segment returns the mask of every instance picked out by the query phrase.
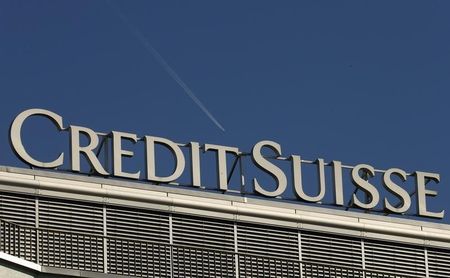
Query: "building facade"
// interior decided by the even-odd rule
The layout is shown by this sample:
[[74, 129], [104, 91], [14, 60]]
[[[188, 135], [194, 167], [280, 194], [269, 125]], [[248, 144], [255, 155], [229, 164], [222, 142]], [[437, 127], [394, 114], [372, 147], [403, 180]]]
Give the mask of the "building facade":
[[158, 185], [59, 172], [1, 167], [0, 173], [0, 277], [276, 277], [391, 278], [450, 277], [450, 226], [370, 214], [343, 211], [284, 202], [274, 199], [262, 199], [169, 185]]

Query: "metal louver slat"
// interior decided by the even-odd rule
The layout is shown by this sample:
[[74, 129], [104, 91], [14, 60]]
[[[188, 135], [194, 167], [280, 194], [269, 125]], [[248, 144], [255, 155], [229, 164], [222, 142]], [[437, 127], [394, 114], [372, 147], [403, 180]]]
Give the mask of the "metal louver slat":
[[300, 277], [299, 249], [298, 248], [298, 231], [284, 228], [263, 226], [261, 225], [238, 223], [237, 230], [238, 252], [246, 255], [239, 255], [239, 272], [242, 277]]
[[234, 224], [228, 221], [181, 215], [172, 215], [172, 221], [173, 245], [180, 245], [173, 248], [173, 277], [235, 277], [234, 271], [235, 267], [234, 260]]
[[369, 241], [365, 241], [365, 261], [367, 270], [384, 271], [399, 275], [409, 275], [419, 277], [425, 277], [425, 253], [423, 247], [409, 246], [391, 242]]
[[[170, 277], [169, 215], [167, 213], [131, 208], [108, 206], [106, 212], [107, 235], [113, 237], [107, 240], [108, 250], [108, 273], [141, 277]], [[126, 237], [127, 240], [116, 238], [114, 237]]]

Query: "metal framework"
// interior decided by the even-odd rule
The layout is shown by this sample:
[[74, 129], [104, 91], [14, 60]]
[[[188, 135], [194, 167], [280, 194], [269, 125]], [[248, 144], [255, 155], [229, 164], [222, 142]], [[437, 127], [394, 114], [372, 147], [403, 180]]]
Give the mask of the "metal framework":
[[77, 233], [54, 229], [46, 229], [22, 226], [0, 219], [0, 251], [49, 267], [85, 270], [89, 272], [98, 272], [141, 277], [318, 277], [417, 278], [422, 276], [403, 274], [396, 274], [392, 272], [371, 270], [355, 267], [350, 267], [328, 263], [321, 263], [278, 256], [268, 256], [251, 253], [228, 251], [221, 251], [212, 249], [173, 244], [160, 243], [142, 240], [134, 240], [123, 237], [107, 236], [85, 233]]
[[332, 216], [328, 212], [311, 214], [296, 205], [294, 209], [276, 207], [277, 202], [265, 202], [249, 203], [241, 196], [233, 197], [216, 194], [197, 194], [193, 191], [145, 185], [140, 190], [137, 183], [127, 187], [120, 181], [109, 181], [92, 178], [74, 181], [67, 176], [30, 170], [8, 173], [0, 169], [0, 251], [42, 266], [45, 272], [54, 273], [81, 271], [81, 277], [96, 277], [100, 274], [104, 275], [134, 277], [268, 277], [391, 278], [439, 278], [450, 277], [450, 228], [437, 225], [420, 226], [427, 224], [422, 222], [392, 220], [393, 224], [383, 222], [383, 217], [347, 212]]

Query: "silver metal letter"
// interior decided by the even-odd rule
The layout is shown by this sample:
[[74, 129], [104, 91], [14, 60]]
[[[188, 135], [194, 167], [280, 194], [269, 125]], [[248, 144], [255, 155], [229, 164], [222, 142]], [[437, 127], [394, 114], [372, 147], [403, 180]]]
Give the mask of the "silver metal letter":
[[121, 132], [113, 131], [112, 130], [113, 151], [112, 149], [113, 161], [113, 170], [114, 176], [139, 179], [140, 174], [140, 170], [136, 173], [131, 173], [123, 172], [122, 167], [122, 157], [133, 157], [134, 154], [133, 151], [125, 150], [122, 149], [122, 138], [130, 140], [134, 143], [137, 143], [137, 135], [135, 134]]
[[357, 194], [353, 194], [353, 203], [357, 206], [364, 209], [371, 209], [377, 206], [380, 198], [379, 193], [375, 186], [371, 184], [360, 176], [360, 170], [363, 170], [372, 177], [375, 176], [375, 170], [372, 166], [365, 164], [359, 164], [354, 167], [351, 173], [352, 175], [352, 181], [355, 186], [361, 188], [367, 194], [369, 194], [368, 199], [370, 200], [368, 204], [360, 201], [356, 195]]
[[325, 167], [323, 159], [317, 159], [318, 167], [318, 175], [319, 191], [318, 195], [314, 196], [309, 196], [304, 192], [303, 187], [302, 181], [301, 164], [301, 157], [297, 155], [292, 155], [292, 169], [294, 185], [295, 191], [299, 198], [305, 201], [312, 202], [320, 202], [325, 195]]
[[332, 161], [333, 169], [333, 180], [335, 191], [334, 189], [335, 204], [341, 206], [345, 205], [344, 204], [343, 182], [342, 173], [342, 165], [341, 161]]
[[271, 192], [266, 190], [261, 187], [256, 178], [253, 179], [253, 184], [256, 192], [269, 197], [275, 197], [281, 195], [285, 190], [287, 186], [287, 179], [285, 173], [278, 167], [270, 162], [262, 156], [261, 150], [263, 147], [267, 147], [274, 151], [277, 156], [281, 155], [281, 147], [278, 143], [271, 141], [264, 140], [256, 143], [252, 150], [252, 158], [257, 167], [271, 175], [277, 182], [277, 189]]
[[[80, 172], [80, 155], [83, 154], [86, 159], [93, 169], [98, 173], [105, 176], [109, 174], [102, 166], [94, 152], [99, 143], [99, 139], [97, 134], [92, 130], [88, 128], [79, 126], [74, 126], [70, 125], [70, 137], [71, 153], [71, 157], [72, 171]], [[80, 132], [88, 136], [89, 140], [89, 145], [82, 147], [80, 145]]]
[[209, 144], [205, 144], [204, 147], [204, 151], [212, 150], [213, 151], [217, 152], [216, 156], [217, 164], [218, 179], [219, 189], [225, 191], [229, 190], [228, 189], [228, 173], [227, 168], [226, 153], [232, 153], [236, 155], [240, 153], [238, 148], [218, 145]]
[[22, 141], [21, 134], [22, 125], [27, 118], [34, 115], [41, 115], [51, 120], [60, 132], [63, 128], [63, 121], [62, 117], [50, 111], [42, 109], [30, 109], [22, 112], [15, 118], [10, 127], [10, 142], [12, 146], [14, 151], [22, 161], [33, 166], [44, 168], [55, 168], [63, 164], [64, 157], [64, 153], [60, 153], [60, 154], [56, 160], [49, 162], [42, 162], [35, 159], [31, 157], [25, 149]]
[[201, 180], [200, 159], [200, 146], [198, 142], [190, 142], [191, 162], [191, 169], [192, 185], [195, 187], [200, 187], [201, 185]]
[[402, 203], [401, 207], [396, 207], [391, 204], [385, 196], [384, 201], [385, 208], [392, 212], [397, 213], [403, 213], [409, 210], [411, 203], [411, 199], [407, 191], [392, 181], [391, 176], [396, 175], [400, 177], [405, 182], [407, 178], [407, 175], [405, 171], [401, 169], [395, 168], [391, 168], [386, 171], [383, 176], [383, 184], [386, 189], [391, 193], [399, 197]]
[[444, 210], [437, 212], [430, 212], [427, 210], [426, 197], [429, 196], [435, 196], [438, 194], [437, 191], [426, 189], [426, 185], [427, 181], [434, 181], [439, 184], [440, 180], [440, 175], [436, 173], [431, 173], [415, 171], [416, 178], [417, 196], [417, 202], [418, 212], [419, 216], [423, 216], [441, 219], [444, 217]]
[[[171, 182], [176, 180], [182, 175], [185, 168], [185, 158], [179, 146], [174, 142], [165, 138], [149, 136], [145, 136], [146, 148], [147, 170], [147, 179], [152, 181], [161, 182]], [[156, 176], [155, 153], [155, 144], [159, 144], [162, 145], [170, 150], [175, 160], [175, 165], [173, 173], [169, 176], [163, 177]]]

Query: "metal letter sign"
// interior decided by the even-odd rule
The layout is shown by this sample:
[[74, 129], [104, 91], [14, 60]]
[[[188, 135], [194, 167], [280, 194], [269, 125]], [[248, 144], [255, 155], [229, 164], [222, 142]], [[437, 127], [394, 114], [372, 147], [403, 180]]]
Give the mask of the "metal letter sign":
[[[425, 217], [438, 218], [444, 218], [444, 211], [432, 212], [427, 209], [427, 198], [437, 196], [437, 191], [425, 188], [429, 181], [440, 183], [440, 175], [436, 173], [416, 172], [409, 174], [402, 169], [394, 168], [386, 170], [376, 170], [373, 166], [366, 164], [361, 164], [354, 166], [343, 165], [341, 161], [333, 161], [326, 163], [322, 158], [312, 161], [304, 160], [298, 155], [283, 157], [281, 145], [272, 141], [261, 141], [255, 144], [250, 154], [243, 153], [237, 147], [208, 144], [201, 145], [197, 142], [182, 144], [174, 142], [169, 139], [147, 135], [139, 138], [136, 134], [114, 131], [107, 134], [97, 132], [86, 127], [71, 125], [65, 129], [63, 125], [63, 118], [54, 112], [42, 109], [29, 109], [19, 114], [12, 123], [10, 129], [10, 142], [13, 150], [22, 161], [33, 167], [55, 169], [64, 163], [64, 155], [63, 151], [55, 160], [48, 162], [40, 161], [29, 154], [22, 142], [21, 130], [24, 123], [29, 117], [40, 116], [50, 120], [54, 124], [58, 131], [70, 131], [70, 160], [71, 170], [75, 172], [81, 172], [81, 159], [82, 155], [95, 173], [104, 176], [111, 176], [164, 183], [176, 182], [186, 170], [186, 157], [181, 148], [189, 148], [190, 160], [191, 187], [202, 188], [200, 163], [201, 159], [201, 151], [214, 151], [216, 156], [217, 180], [218, 190], [225, 192], [229, 191], [229, 172], [227, 168], [227, 154], [232, 154], [236, 159], [231, 171], [233, 171], [238, 159], [242, 170], [242, 156], [250, 155], [255, 166], [272, 177], [275, 183], [270, 186], [262, 184], [257, 178], [253, 178], [253, 187], [255, 193], [268, 197], [281, 197], [288, 187], [288, 181], [287, 176], [283, 169], [276, 165], [263, 155], [262, 149], [270, 150], [274, 155], [270, 159], [291, 161], [291, 173], [294, 192], [300, 201], [319, 203], [323, 200], [327, 189], [326, 176], [326, 167], [332, 167], [332, 179], [334, 199], [334, 205], [344, 206], [343, 168], [351, 171], [351, 180], [356, 189], [351, 198], [351, 202], [354, 207], [369, 210], [376, 208], [380, 203], [380, 192], [373, 180], [377, 173], [382, 173], [382, 186], [390, 194], [399, 200], [399, 204], [394, 205], [386, 197], [381, 201], [385, 212], [401, 214], [405, 213], [411, 209], [411, 197], [405, 189], [392, 180], [393, 175], [405, 183], [409, 177], [415, 179], [417, 206], [417, 215]], [[141, 171], [125, 172], [122, 167], [122, 162], [124, 158], [132, 159], [134, 152], [126, 149], [122, 146], [124, 139], [134, 144], [144, 140], [146, 159], [146, 177], [141, 177]], [[158, 176], [156, 172], [156, 165], [155, 148], [156, 144], [169, 150], [175, 163], [173, 172], [166, 176]], [[317, 168], [317, 193], [307, 194], [304, 189], [311, 184], [304, 184], [302, 177], [302, 166], [306, 164], [314, 164]], [[101, 163], [96, 152], [100, 143], [100, 138], [112, 140], [112, 173], [108, 172], [109, 166]], [[82, 146], [80, 140], [80, 133], [87, 138], [89, 143]], [[366, 196], [363, 201], [356, 193], [360, 189]], [[241, 187], [245, 186], [241, 169]], [[276, 188], [271, 191], [266, 188]]]

